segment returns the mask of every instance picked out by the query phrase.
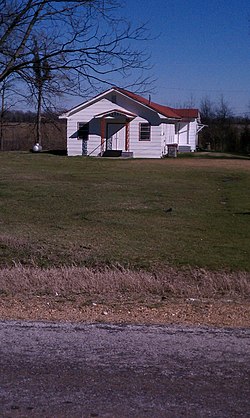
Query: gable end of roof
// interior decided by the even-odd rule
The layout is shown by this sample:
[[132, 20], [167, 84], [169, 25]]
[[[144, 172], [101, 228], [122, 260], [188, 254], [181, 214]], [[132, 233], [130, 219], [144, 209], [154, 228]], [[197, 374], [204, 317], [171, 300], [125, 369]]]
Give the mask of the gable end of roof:
[[139, 95], [126, 90], [115, 86], [95, 96], [91, 99], [84, 102], [74, 107], [67, 112], [59, 116], [60, 119], [68, 118], [68, 117], [86, 107], [103, 98], [108, 94], [115, 91], [126, 96], [127, 97], [158, 113], [166, 118], [171, 119], [179, 120], [184, 119], [193, 119], [199, 117], [199, 109], [179, 109], [173, 108], [156, 103], [149, 100]]

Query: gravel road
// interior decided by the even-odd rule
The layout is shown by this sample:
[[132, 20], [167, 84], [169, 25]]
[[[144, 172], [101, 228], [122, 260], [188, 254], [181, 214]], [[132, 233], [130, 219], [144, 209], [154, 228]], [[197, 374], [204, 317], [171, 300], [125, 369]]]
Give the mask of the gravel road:
[[0, 417], [141, 417], [227, 417], [250, 417], [249, 401], [250, 397], [250, 333], [248, 329], [241, 329], [169, 326], [146, 326], [41, 322], [1, 321], [0, 329]]

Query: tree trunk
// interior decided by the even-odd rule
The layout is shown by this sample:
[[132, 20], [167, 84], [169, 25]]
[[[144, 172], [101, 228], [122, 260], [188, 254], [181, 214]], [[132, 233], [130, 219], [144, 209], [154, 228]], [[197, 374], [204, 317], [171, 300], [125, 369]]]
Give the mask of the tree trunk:
[[5, 87], [3, 84], [1, 99], [1, 106], [0, 123], [0, 151], [3, 151], [4, 149], [4, 137], [3, 132], [4, 120], [5, 102]]
[[37, 144], [38, 142], [40, 146], [42, 146], [42, 142], [41, 125], [41, 117], [42, 99], [42, 88], [41, 84], [38, 88], [38, 95], [37, 112], [36, 134]]

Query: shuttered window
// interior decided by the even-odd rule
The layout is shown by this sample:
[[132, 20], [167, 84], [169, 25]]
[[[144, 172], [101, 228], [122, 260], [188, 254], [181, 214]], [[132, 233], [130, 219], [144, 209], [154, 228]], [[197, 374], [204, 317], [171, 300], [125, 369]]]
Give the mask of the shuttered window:
[[89, 123], [79, 122], [78, 125], [78, 139], [81, 140], [82, 140], [82, 155], [88, 155], [88, 146], [89, 128]]
[[151, 125], [148, 123], [140, 123], [139, 128], [139, 140], [142, 141], [150, 141], [151, 137]]
[[88, 140], [89, 130], [89, 123], [85, 123], [81, 122], [78, 125], [78, 138], [84, 140]]

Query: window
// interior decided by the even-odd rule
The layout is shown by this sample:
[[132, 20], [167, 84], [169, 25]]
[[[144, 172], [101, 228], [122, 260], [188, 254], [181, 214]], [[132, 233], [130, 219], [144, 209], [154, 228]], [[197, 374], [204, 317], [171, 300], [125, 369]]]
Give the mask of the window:
[[79, 124], [78, 122], [78, 139], [87, 140], [88, 140], [89, 130], [89, 123], [84, 123], [80, 122]]
[[78, 139], [82, 140], [82, 155], [87, 155], [88, 151], [88, 147], [87, 145], [89, 133], [89, 123], [84, 123], [80, 122], [79, 124], [78, 122]]
[[151, 125], [148, 123], [140, 123], [139, 128], [139, 140], [142, 141], [150, 141], [151, 131]]

